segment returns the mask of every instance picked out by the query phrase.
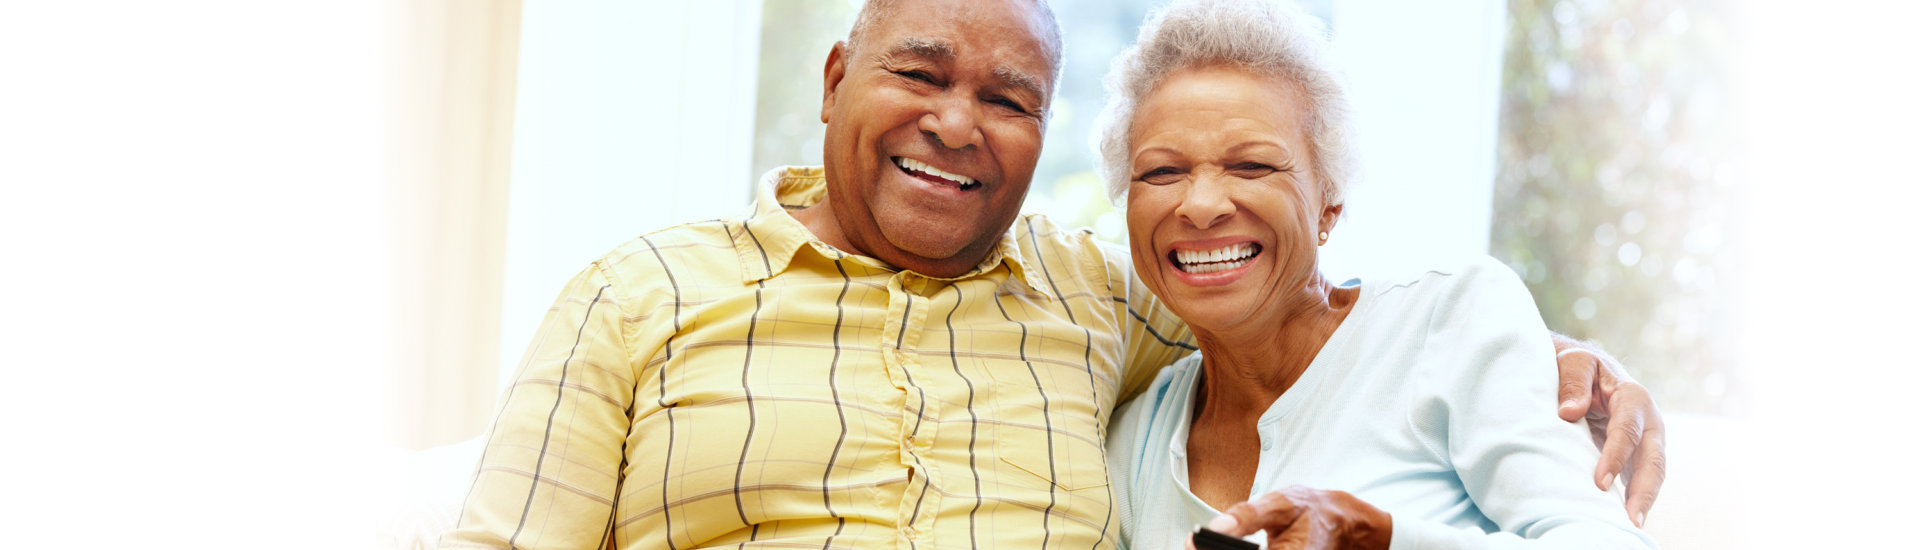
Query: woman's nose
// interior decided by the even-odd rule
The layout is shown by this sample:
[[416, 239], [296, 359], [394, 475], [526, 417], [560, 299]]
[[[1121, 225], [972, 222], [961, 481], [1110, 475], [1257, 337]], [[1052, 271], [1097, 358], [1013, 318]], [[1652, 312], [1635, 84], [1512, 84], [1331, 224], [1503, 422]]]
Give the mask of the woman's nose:
[[1237, 210], [1228, 194], [1229, 189], [1220, 174], [1196, 174], [1193, 179], [1175, 212], [1182, 219], [1197, 229], [1206, 229], [1225, 221]]
[[959, 97], [960, 94], [950, 92], [939, 97], [934, 104], [932, 109], [921, 117], [918, 122], [920, 130], [932, 137], [943, 146], [952, 149], [961, 149], [984, 145], [984, 136], [979, 126], [977, 113], [971, 99]]

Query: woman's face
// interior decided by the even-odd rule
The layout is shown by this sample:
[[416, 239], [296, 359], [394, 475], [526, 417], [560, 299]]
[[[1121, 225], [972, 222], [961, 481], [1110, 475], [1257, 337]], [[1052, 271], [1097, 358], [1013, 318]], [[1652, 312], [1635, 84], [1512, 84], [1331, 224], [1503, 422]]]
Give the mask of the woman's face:
[[1331, 228], [1340, 207], [1326, 208], [1312, 170], [1313, 163], [1302, 124], [1303, 104], [1294, 85], [1278, 77], [1263, 76], [1227, 67], [1198, 67], [1174, 73], [1141, 101], [1129, 131], [1132, 145], [1127, 219], [1135, 268], [1145, 283], [1191, 326], [1216, 331], [1267, 323], [1292, 310], [1288, 301], [1306, 297], [1302, 290], [1316, 279], [1318, 233]]

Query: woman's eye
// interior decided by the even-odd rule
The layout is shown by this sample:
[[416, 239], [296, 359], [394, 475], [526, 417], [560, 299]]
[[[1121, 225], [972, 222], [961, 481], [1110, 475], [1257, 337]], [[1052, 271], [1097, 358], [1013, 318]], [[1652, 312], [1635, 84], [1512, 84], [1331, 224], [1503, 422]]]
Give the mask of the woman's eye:
[[1139, 180], [1152, 185], [1165, 185], [1173, 183], [1180, 179], [1180, 174], [1175, 170], [1163, 167], [1150, 170], [1140, 176]]
[[1235, 165], [1230, 170], [1241, 177], [1250, 179], [1264, 177], [1278, 171], [1276, 168], [1264, 164], [1248, 162]]

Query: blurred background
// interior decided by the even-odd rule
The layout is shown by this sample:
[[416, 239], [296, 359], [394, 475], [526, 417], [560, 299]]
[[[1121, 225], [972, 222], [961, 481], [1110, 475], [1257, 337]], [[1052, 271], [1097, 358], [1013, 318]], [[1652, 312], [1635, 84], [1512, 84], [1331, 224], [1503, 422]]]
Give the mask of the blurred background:
[[[454, 518], [497, 398], [560, 284], [606, 250], [652, 229], [745, 212], [757, 175], [780, 165], [819, 163], [821, 75], [827, 49], [844, 35], [861, 0], [610, 1], [411, 0], [272, 3], [195, 0], [160, 5], [132, 2], [0, 3], [0, 310], [0, 434], [18, 450], [0, 463], [22, 477], [6, 507], [24, 540], [79, 547], [172, 541], [207, 547], [429, 548]], [[1902, 26], [1920, 12], [1909, 3], [1690, 0], [1304, 0], [1327, 23], [1357, 109], [1363, 175], [1322, 261], [1336, 279], [1417, 268], [1464, 254], [1492, 254], [1525, 279], [1550, 328], [1601, 344], [1651, 389], [1668, 414], [1672, 475], [1647, 527], [1668, 549], [1845, 546], [1897, 540], [1888, 528], [1920, 511], [1906, 496], [1920, 489], [1904, 432], [1920, 363], [1899, 343], [1914, 338], [1915, 205], [1920, 39]], [[1026, 209], [1123, 243], [1126, 230], [1092, 170], [1091, 130], [1104, 102], [1099, 80], [1156, 0], [1054, 0], [1067, 40], [1066, 70]]]

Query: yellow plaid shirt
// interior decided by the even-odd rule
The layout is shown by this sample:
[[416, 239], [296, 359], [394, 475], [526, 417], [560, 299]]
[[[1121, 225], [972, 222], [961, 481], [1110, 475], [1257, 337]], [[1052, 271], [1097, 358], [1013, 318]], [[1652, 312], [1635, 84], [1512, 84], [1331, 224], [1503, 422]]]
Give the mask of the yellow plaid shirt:
[[1145, 389], [1158, 369], [1192, 350], [1188, 330], [1134, 279], [1125, 252], [1082, 231], [1061, 231], [1039, 216], [1023, 216], [977, 269], [954, 279], [929, 278], [821, 244], [785, 210], [815, 203], [826, 192], [822, 169], [816, 167], [779, 169], [768, 175], [751, 217], [687, 224], [643, 236], [603, 257], [570, 281], [531, 343], [485, 447], [457, 529], [443, 540], [442, 548], [707, 548], [1094, 549], [1115, 547], [1119, 531], [1103, 453], [1107, 419], [1117, 403]]

